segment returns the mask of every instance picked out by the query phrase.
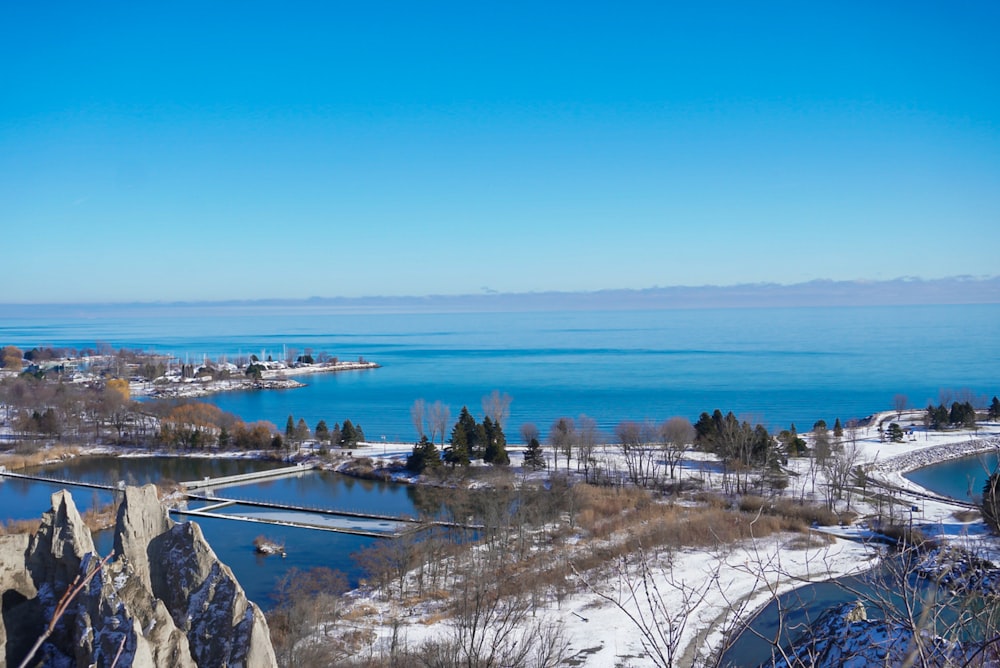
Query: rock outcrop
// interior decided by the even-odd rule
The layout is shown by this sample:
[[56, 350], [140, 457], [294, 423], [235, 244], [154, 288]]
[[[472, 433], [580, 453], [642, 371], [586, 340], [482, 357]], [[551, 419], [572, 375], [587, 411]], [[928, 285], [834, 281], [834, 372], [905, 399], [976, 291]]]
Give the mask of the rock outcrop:
[[274, 667], [276, 663], [265, 618], [259, 608], [250, 602], [228, 566], [220, 562], [195, 523], [174, 523], [158, 501], [153, 485], [126, 489], [118, 511], [112, 559], [101, 567], [90, 532], [84, 525], [69, 493], [62, 490], [52, 496], [52, 510], [44, 514], [40, 530], [29, 540], [21, 536], [0, 536], [0, 587], [3, 615], [0, 625], [0, 648], [7, 665], [17, 665], [52, 617], [62, 597], [78, 576], [83, 579], [97, 567], [101, 568], [72, 601], [35, 658], [53, 666], [134, 666], [138, 668]]

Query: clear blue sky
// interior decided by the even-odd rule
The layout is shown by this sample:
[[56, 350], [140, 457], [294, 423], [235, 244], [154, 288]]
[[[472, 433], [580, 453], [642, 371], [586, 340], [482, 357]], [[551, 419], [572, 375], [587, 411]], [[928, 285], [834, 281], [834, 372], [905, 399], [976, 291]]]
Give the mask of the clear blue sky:
[[460, 2], [170, 3], [7, 2], [0, 4], [0, 303], [447, 294], [774, 282], [999, 274], [1000, 229], [1000, 3], [847, 2], [731, 3]]

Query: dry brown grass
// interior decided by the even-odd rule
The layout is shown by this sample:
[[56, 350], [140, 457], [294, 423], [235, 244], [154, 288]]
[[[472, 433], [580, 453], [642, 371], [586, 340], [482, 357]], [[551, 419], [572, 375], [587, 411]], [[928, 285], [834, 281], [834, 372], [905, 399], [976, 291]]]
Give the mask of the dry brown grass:
[[0, 465], [6, 466], [8, 470], [15, 471], [42, 465], [47, 462], [75, 457], [79, 454], [79, 448], [70, 446], [54, 446], [41, 449], [31, 453], [12, 453], [0, 455]]
[[85, 525], [93, 532], [103, 530], [114, 526], [117, 518], [117, 504], [113, 502], [103, 506], [92, 508], [83, 513], [82, 518]]
[[365, 603], [365, 604], [356, 605], [342, 615], [342, 619], [349, 621], [358, 621], [377, 614], [378, 611], [370, 604]]
[[973, 509], [960, 509], [953, 512], [953, 517], [960, 522], [971, 522], [980, 519], [982, 515], [980, 511]]
[[0, 534], [33, 534], [37, 532], [41, 523], [41, 518], [36, 519], [24, 520], [9, 520], [4, 524], [0, 524]]
[[[100, 507], [90, 509], [82, 514], [83, 523], [92, 532], [103, 530], [114, 526], [117, 516], [117, 505], [113, 502]], [[37, 532], [42, 521], [40, 517], [24, 520], [9, 520], [4, 524], [0, 524], [0, 534], [33, 534]]]
[[645, 490], [630, 488], [597, 487], [589, 485], [578, 485], [573, 488], [574, 501], [578, 508], [574, 518], [579, 527], [596, 537], [606, 537], [628, 525], [642, 521], [655, 506], [649, 493]]
[[437, 613], [429, 615], [421, 620], [421, 624], [429, 626], [445, 621], [451, 618], [450, 612], [446, 611], [442, 611]]
[[785, 548], [791, 550], [800, 550], [820, 548], [833, 544], [836, 540], [827, 534], [823, 533], [811, 533], [807, 535], [797, 536], [783, 544]]
[[166, 497], [181, 491], [181, 485], [175, 481], [170, 479], [164, 478], [155, 482], [158, 498], [162, 499]]
[[811, 504], [803, 504], [788, 498], [768, 499], [756, 496], [747, 495], [740, 498], [739, 507], [741, 511], [755, 514], [759, 512], [769, 515], [778, 516], [801, 521], [807, 524], [817, 524], [823, 526], [830, 526], [838, 524], [843, 518], [837, 513], [823, 506]]

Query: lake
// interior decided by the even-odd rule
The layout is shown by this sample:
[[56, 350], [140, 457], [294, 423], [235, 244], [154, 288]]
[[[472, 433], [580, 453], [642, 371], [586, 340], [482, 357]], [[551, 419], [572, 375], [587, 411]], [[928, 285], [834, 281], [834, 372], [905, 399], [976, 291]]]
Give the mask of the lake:
[[344, 314], [318, 309], [164, 307], [142, 311], [142, 315], [94, 317], [67, 308], [64, 317], [8, 317], [0, 321], [0, 344], [85, 347], [101, 342], [174, 354], [184, 362], [254, 354], [281, 358], [289, 349], [323, 351], [346, 360], [361, 357], [383, 364], [381, 369], [303, 377], [308, 387], [295, 390], [219, 394], [208, 400], [248, 420], [266, 419], [282, 428], [289, 414], [313, 427], [319, 421], [361, 423], [369, 440], [417, 440], [409, 411], [415, 399], [440, 400], [450, 407], [453, 421], [464, 404], [481, 416], [481, 398], [496, 389], [512, 396], [507, 431], [514, 441], [520, 424], [534, 422], [544, 434], [557, 417], [587, 414], [609, 435], [620, 420], [662, 420], [678, 414], [695, 420], [701, 412], [719, 408], [757, 419], [776, 429], [794, 422], [801, 431], [819, 420], [859, 418], [890, 407], [895, 394], [905, 394], [916, 407], [937, 400], [940, 388], [967, 388], [986, 397], [997, 393], [1000, 360], [995, 343], [1000, 326], [1000, 305], [727, 309], [581, 312], [401, 314]]

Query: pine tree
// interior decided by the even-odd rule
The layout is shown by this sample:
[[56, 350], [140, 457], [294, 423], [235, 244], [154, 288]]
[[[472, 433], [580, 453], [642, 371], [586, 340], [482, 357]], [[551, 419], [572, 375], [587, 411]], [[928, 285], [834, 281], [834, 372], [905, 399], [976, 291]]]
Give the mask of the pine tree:
[[295, 427], [293, 416], [290, 414], [287, 419], [286, 423], [285, 434], [285, 438], [290, 440], [294, 437]]
[[904, 439], [904, 431], [898, 423], [892, 422], [889, 426], [887, 432], [887, 437], [894, 442], [902, 442]]
[[296, 440], [300, 442], [308, 440], [310, 435], [310, 432], [304, 418], [300, 418], [296, 425], [294, 434]]
[[483, 456], [484, 462], [496, 465], [509, 465], [510, 461], [509, 456], [506, 450], [506, 439], [499, 422], [494, 422], [487, 415], [484, 420], [481, 426], [484, 434], [486, 444]]
[[992, 402], [990, 406], [988, 415], [990, 420], [996, 420], [1000, 419], [1000, 399], [996, 396], [992, 397]]
[[836, 439], [840, 439], [843, 438], [844, 432], [843, 427], [839, 418], [839, 417], [835, 419], [835, 423], [833, 429], [833, 434]]
[[227, 448], [230, 444], [231, 438], [229, 432], [225, 426], [223, 425], [220, 429], [217, 441], [220, 448]]
[[537, 438], [531, 438], [524, 454], [524, 467], [533, 470], [538, 470], [546, 468], [546, 463], [542, 449]]
[[359, 441], [357, 432], [351, 421], [348, 418], [343, 424], [340, 431], [340, 437], [338, 441], [341, 447], [353, 447]]
[[417, 473], [422, 473], [429, 467], [438, 467], [441, 463], [440, 453], [434, 444], [424, 435], [419, 443], [414, 446], [412, 453], [408, 456], [407, 461], [406, 468], [412, 472]]
[[445, 448], [444, 455], [444, 461], [450, 464], [453, 468], [457, 465], [467, 466], [470, 462], [469, 452], [467, 447], [464, 442], [457, 443], [453, 442]]
[[984, 521], [994, 533], [1000, 533], [1000, 473], [994, 473], [987, 480], [984, 486], [982, 494], [983, 499], [981, 508]]

